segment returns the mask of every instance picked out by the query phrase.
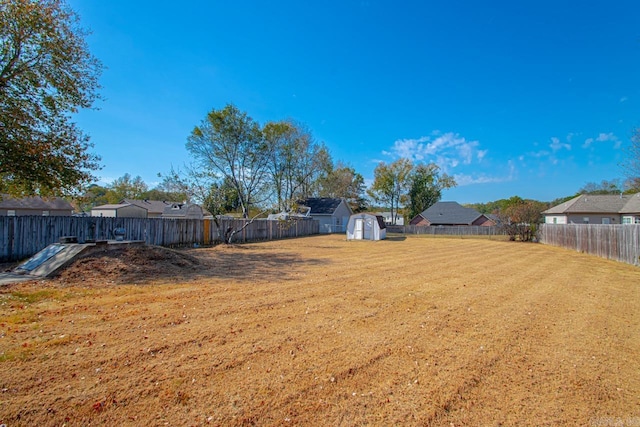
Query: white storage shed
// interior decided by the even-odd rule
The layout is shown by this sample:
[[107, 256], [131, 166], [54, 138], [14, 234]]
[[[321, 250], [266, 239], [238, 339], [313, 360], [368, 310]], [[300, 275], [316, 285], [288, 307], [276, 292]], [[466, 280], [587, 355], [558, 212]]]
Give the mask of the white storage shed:
[[381, 240], [386, 238], [386, 227], [384, 222], [384, 218], [380, 215], [376, 215], [365, 213], [358, 213], [350, 216], [347, 226], [347, 240]]

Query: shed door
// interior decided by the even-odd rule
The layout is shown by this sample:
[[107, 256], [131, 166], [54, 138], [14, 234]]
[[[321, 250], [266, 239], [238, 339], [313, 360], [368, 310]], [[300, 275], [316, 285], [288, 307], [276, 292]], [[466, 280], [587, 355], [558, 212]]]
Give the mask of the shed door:
[[355, 219], [354, 228], [354, 239], [363, 239], [363, 235], [364, 221], [363, 219]]
[[363, 238], [367, 240], [373, 240], [374, 236], [373, 235], [373, 223], [371, 219], [366, 219], [366, 221], [364, 225], [364, 231]]

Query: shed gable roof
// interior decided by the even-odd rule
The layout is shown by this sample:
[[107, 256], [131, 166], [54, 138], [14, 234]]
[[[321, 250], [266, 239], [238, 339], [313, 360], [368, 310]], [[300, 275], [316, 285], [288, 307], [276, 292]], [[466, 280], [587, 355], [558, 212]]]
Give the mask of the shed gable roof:
[[449, 201], [447, 202], [438, 202], [428, 208], [419, 215], [428, 220], [431, 225], [460, 224], [465, 224], [470, 225], [478, 218], [483, 215], [471, 208], [467, 208], [462, 206], [456, 202]]
[[387, 227], [383, 216], [377, 213], [372, 213], [360, 212], [362, 213], [352, 214], [350, 218], [351, 221], [351, 218], [367, 218], [373, 220], [375, 220], [378, 225], [380, 229], [386, 229]]
[[42, 197], [36, 196], [19, 199], [8, 196], [10, 195], [3, 194], [0, 200], [0, 209], [23, 210], [59, 210], [72, 211], [73, 209], [72, 205], [67, 201], [61, 198], [56, 197], [44, 199]]

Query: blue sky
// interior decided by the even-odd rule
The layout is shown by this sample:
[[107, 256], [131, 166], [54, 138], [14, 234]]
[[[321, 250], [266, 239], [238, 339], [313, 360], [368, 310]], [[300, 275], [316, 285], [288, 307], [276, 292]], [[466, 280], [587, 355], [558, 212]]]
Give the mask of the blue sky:
[[351, 165], [370, 183], [376, 163], [406, 156], [416, 161], [435, 162], [447, 173], [456, 177], [459, 186], [444, 193], [443, 199], [466, 203], [491, 201], [515, 195], [546, 201], [575, 193], [583, 184], [622, 177], [621, 162], [632, 131], [640, 125], [640, 1], [434, 2], [412, 1], [225, 1], [69, 0], [70, 6], [80, 14], [83, 26], [90, 28], [89, 49], [107, 66], [101, 78], [103, 100], [97, 103], [98, 110], [81, 112], [76, 118], [81, 128], [91, 136], [95, 153], [102, 157], [101, 181], [108, 182], [127, 173], [140, 176], [150, 185], [158, 182], [157, 174], [191, 161], [185, 147], [187, 136], [209, 111], [232, 103], [261, 123], [290, 118], [306, 124], [317, 140], [325, 143], [335, 159]]

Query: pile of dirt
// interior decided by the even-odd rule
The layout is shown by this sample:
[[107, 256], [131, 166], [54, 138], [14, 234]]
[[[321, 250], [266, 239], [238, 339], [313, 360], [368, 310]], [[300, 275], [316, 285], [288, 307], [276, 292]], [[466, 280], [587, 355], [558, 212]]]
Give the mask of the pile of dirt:
[[178, 277], [187, 278], [196, 274], [206, 267], [206, 263], [192, 255], [183, 251], [154, 246], [141, 245], [90, 253], [75, 260], [57, 276], [57, 280], [62, 283], [76, 283], [81, 282], [85, 285], [96, 285], [130, 283], [142, 283], [165, 277]]

